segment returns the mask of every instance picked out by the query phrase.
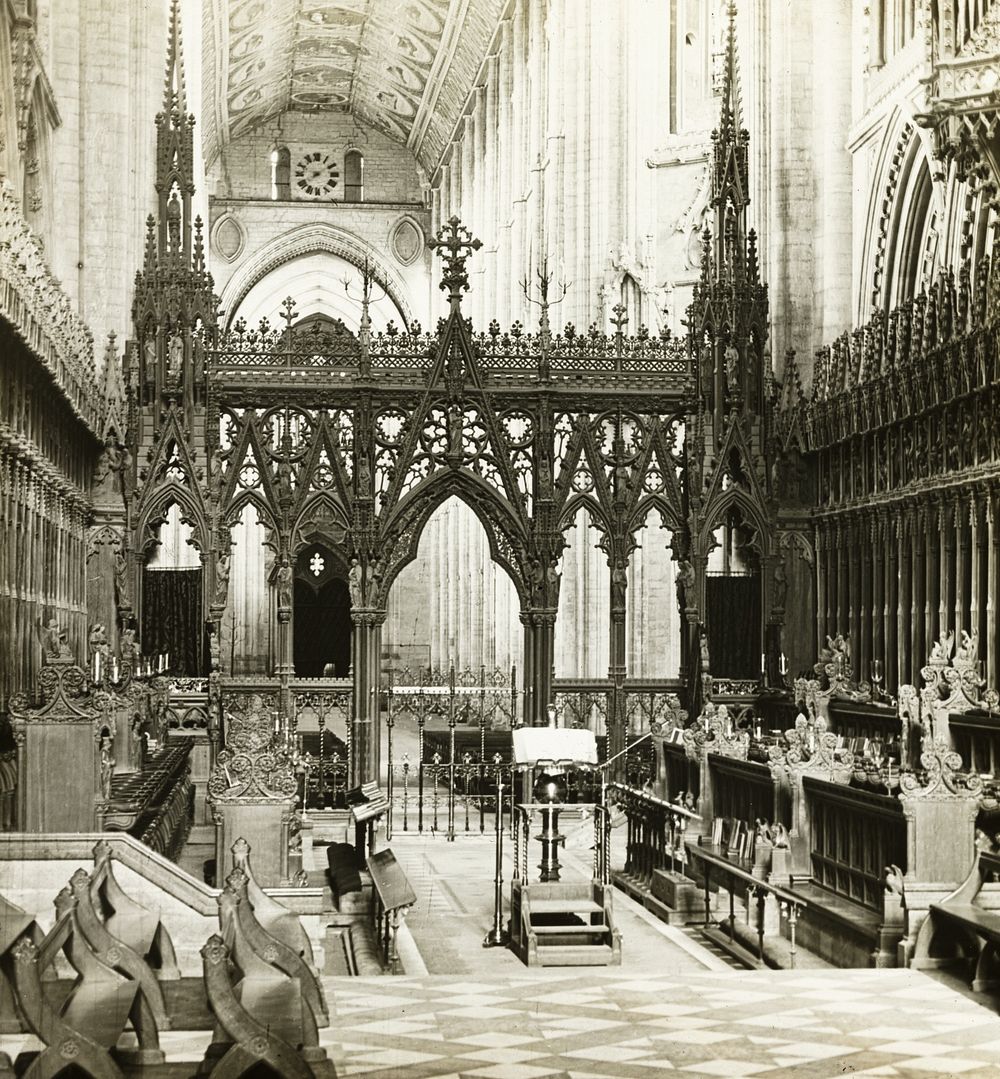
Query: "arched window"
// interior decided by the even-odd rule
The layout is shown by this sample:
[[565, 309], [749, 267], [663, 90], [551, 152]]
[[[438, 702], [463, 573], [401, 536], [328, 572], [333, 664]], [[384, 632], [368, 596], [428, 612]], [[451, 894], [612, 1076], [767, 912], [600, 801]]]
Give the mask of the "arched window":
[[271, 151], [271, 200], [290, 200], [290, 150], [286, 147], [278, 147]]
[[359, 202], [364, 201], [364, 158], [359, 150], [349, 150], [345, 156], [345, 166], [344, 170], [345, 176], [344, 201], [353, 202]]

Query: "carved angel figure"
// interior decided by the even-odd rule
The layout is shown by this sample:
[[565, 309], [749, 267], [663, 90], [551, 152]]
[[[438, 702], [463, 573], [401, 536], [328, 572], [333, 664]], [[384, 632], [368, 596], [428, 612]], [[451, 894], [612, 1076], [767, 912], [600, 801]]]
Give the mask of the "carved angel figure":
[[64, 660], [72, 657], [67, 641], [67, 633], [55, 619], [50, 619], [44, 627], [39, 624], [41, 642], [46, 660]]
[[783, 823], [777, 821], [772, 831], [772, 842], [775, 849], [788, 849], [790, 845], [788, 833], [786, 828]]
[[90, 634], [88, 638], [89, 652], [92, 657], [96, 652], [107, 656], [108, 650], [108, 645], [106, 629], [103, 623], [96, 623], [91, 626]]
[[938, 663], [945, 664], [949, 662], [951, 656], [954, 643], [954, 634], [950, 631], [942, 630], [937, 641], [933, 644], [929, 659], [930, 663]]
[[954, 659], [955, 664], [962, 663], [976, 663], [978, 656], [978, 634], [975, 630], [971, 634], [963, 629], [961, 632], [961, 644], [956, 647]]

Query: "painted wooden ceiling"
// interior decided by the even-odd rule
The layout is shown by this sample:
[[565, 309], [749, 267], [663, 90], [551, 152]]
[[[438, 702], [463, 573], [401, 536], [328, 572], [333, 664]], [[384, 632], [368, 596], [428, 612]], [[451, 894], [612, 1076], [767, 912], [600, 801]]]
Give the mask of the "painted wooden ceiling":
[[208, 107], [204, 118], [203, 147], [209, 165], [227, 143], [288, 109], [351, 112], [361, 121], [408, 146], [428, 173], [434, 169], [467, 99], [500, 17], [503, 0], [204, 0], [203, 100]]

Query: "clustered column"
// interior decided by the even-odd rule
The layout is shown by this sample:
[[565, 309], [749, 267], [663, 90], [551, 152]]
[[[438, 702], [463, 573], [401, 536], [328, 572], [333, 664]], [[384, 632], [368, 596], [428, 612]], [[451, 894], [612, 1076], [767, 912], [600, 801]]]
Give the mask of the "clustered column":
[[935, 493], [885, 506], [868, 520], [853, 516], [856, 511], [822, 517], [816, 524], [817, 578], [817, 631], [821, 646], [827, 636], [850, 633], [854, 659], [854, 675], [860, 680], [870, 680], [872, 660], [883, 661], [886, 687], [895, 690], [900, 684], [919, 682], [919, 673], [940, 633], [975, 633], [987, 683], [994, 686], [1000, 673], [1000, 641], [995, 623], [1000, 585], [1000, 529], [996, 524], [998, 492], [992, 483], [983, 483], [945, 494]]

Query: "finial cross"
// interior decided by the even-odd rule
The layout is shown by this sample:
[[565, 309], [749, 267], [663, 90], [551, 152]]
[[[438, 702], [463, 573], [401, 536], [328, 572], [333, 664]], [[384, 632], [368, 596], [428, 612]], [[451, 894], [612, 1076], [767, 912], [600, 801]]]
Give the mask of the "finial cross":
[[482, 247], [481, 240], [473, 238], [471, 232], [463, 226], [457, 216], [452, 216], [440, 230], [437, 237], [428, 241], [428, 246], [442, 256], [445, 271], [440, 284], [440, 289], [449, 291], [449, 299], [453, 307], [460, 303], [461, 293], [469, 288], [466, 260], [475, 251]]

